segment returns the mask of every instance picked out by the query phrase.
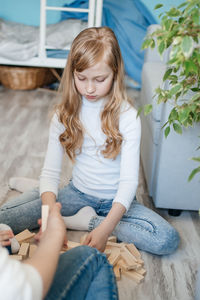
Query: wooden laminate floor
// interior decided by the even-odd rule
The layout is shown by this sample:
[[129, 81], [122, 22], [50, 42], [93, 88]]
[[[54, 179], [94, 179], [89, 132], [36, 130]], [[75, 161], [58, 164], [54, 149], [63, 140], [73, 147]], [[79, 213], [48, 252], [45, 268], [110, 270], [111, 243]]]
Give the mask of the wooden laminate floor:
[[[1, 203], [18, 194], [8, 189], [8, 179], [12, 176], [24, 176], [34, 178], [38, 178], [43, 162], [47, 145], [49, 121], [48, 114], [53, 106], [56, 102], [56, 93], [39, 89], [31, 91], [18, 91], [8, 90], [0, 86], [0, 164], [1, 168], [0, 177], [0, 199]], [[118, 283], [120, 300], [190, 300], [194, 299], [196, 275], [199, 267], [200, 269], [200, 220], [197, 212], [182, 212], [181, 216], [177, 217], [170, 217], [165, 210], [156, 210], [164, 217], [177, 229], [181, 237], [181, 242], [178, 251], [172, 255], [161, 257], [142, 252], [142, 256], [144, 260], [147, 273], [144, 282], [139, 285], [129, 279], [124, 277]], [[141, 167], [140, 177], [140, 181], [137, 193], [137, 197], [140, 202], [153, 209], [155, 209], [150, 197], [148, 195], [142, 170]], [[62, 177], [62, 184], [70, 179], [71, 167], [66, 158], [63, 168]], [[68, 239], [78, 241], [83, 232], [73, 231], [68, 231]], [[137, 97], [140, 93], [129, 91]]]

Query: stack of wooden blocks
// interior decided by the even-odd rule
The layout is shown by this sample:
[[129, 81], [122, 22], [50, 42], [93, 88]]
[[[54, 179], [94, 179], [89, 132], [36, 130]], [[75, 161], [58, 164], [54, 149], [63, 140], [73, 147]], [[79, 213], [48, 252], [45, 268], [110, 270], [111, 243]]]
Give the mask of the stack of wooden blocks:
[[[109, 237], [104, 253], [105, 253], [109, 262], [113, 267], [114, 272], [117, 280], [120, 280], [121, 275], [127, 276], [138, 283], [142, 282], [147, 271], [144, 268], [144, 262], [141, 257], [141, 255], [137, 248], [133, 244], [119, 243], [116, 242], [116, 237], [112, 236], [114, 237]], [[35, 243], [33, 238], [35, 234], [26, 229], [20, 233], [15, 236], [19, 243], [20, 243], [20, 247], [19, 251], [17, 255], [12, 255], [10, 256], [16, 259], [21, 260], [25, 259], [30, 256], [31, 258], [37, 247]], [[71, 241], [68, 241], [68, 248], [63, 248], [61, 252], [62, 253], [75, 247], [82, 245], [86, 236], [85, 234], [81, 239], [80, 243]]]
[[[126, 275], [125, 276], [130, 278], [138, 283], [142, 282], [146, 273], [146, 271], [144, 268], [144, 262], [141, 257], [141, 254], [135, 246], [134, 244], [121, 243], [117, 243], [116, 238], [115, 236], [110, 236], [108, 240], [104, 253], [105, 253], [109, 262], [113, 267], [114, 272], [117, 280], [120, 280], [121, 276], [122, 275]], [[68, 242], [68, 249], [69, 249], [82, 245], [86, 236], [87, 235], [85, 235], [81, 238], [80, 243], [69, 241]], [[67, 250], [63, 249], [63, 252]]]
[[19, 248], [18, 254], [12, 255], [10, 256], [18, 260], [23, 260], [27, 258], [27, 257], [31, 258], [37, 247], [36, 243], [35, 245], [34, 243], [34, 239], [35, 233], [30, 232], [28, 229], [25, 230], [16, 235], [15, 236], [20, 245], [20, 250]]

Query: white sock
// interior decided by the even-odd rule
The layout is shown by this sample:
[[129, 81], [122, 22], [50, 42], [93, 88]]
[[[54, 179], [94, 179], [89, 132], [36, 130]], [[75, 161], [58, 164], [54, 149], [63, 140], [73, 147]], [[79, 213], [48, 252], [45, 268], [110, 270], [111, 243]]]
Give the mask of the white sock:
[[[20, 246], [16, 238], [14, 237], [10, 239], [11, 243], [11, 248], [12, 254], [17, 253], [19, 250]], [[5, 230], [13, 230], [6, 224], [0, 224], [0, 231]]]
[[63, 217], [63, 219], [67, 228], [67, 229], [82, 230], [88, 230], [89, 223], [92, 217], [97, 216], [96, 212], [95, 211], [92, 207], [88, 206], [85, 206], [76, 213], [75, 215], [67, 217]]
[[11, 177], [9, 180], [9, 186], [10, 188], [20, 192], [24, 192], [29, 191], [34, 188], [39, 186], [39, 181], [34, 179], [23, 177]]

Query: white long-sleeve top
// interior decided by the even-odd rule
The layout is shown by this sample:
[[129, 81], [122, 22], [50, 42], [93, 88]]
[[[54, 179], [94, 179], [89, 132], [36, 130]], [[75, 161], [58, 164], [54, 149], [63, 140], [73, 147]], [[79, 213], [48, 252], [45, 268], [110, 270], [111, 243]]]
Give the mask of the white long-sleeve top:
[[[115, 159], [104, 158], [100, 151], [106, 139], [106, 135], [102, 132], [100, 115], [106, 100], [102, 99], [96, 102], [91, 102], [83, 97], [80, 118], [85, 130], [83, 143], [81, 153], [77, 153], [72, 175], [72, 181], [75, 187], [82, 192], [97, 197], [107, 199], [113, 199], [113, 202], [119, 202], [128, 210], [135, 195], [138, 183], [140, 148], [141, 127], [140, 120], [137, 116], [137, 112], [130, 104], [125, 103], [121, 109], [121, 113], [119, 123], [119, 129], [124, 139], [122, 143], [121, 151]], [[64, 125], [60, 122], [56, 114], [52, 117], [49, 133], [49, 139], [47, 151], [44, 164], [40, 178], [40, 194], [47, 191], [52, 191], [57, 197], [63, 155], [64, 151], [58, 137], [63, 133], [65, 129]]]
[[0, 246], [0, 300], [42, 300], [42, 279], [40, 275], [36, 269], [30, 265], [22, 263], [16, 260], [9, 257], [6, 249]]

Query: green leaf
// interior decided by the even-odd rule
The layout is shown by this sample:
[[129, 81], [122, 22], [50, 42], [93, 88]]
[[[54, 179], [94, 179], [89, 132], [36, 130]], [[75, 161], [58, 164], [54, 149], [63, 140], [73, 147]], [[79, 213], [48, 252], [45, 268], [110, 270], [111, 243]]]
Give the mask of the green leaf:
[[153, 40], [154, 41], [152, 38], [147, 38], [143, 41], [141, 49], [143, 50], [147, 48], [151, 45], [152, 41]]
[[182, 89], [182, 85], [180, 84], [176, 84], [175, 86], [170, 89], [169, 94], [171, 97], [176, 94], [176, 93]]
[[170, 74], [172, 73], [173, 69], [169, 68], [165, 73], [163, 77], [163, 81], [167, 80]]
[[141, 113], [143, 109], [143, 107], [141, 105], [138, 109], [136, 118], [138, 118], [138, 117]]
[[164, 26], [167, 31], [169, 31], [173, 23], [173, 20], [169, 19], [168, 19], [164, 22]]
[[191, 60], [187, 60], [189, 61], [185, 61], [185, 63], [184, 63], [186, 75], [188, 75], [190, 73], [194, 73], [198, 74], [198, 68], [196, 64]]
[[198, 99], [200, 99], [200, 92], [197, 93], [193, 96], [192, 97], [190, 100], [190, 101], [194, 101]]
[[187, 119], [189, 115], [190, 111], [190, 110], [187, 106], [186, 108], [182, 108], [179, 112], [178, 114], [179, 116], [179, 121], [180, 123], [184, 123]]
[[165, 48], [165, 42], [163, 41], [162, 40], [158, 47], [158, 50], [160, 54], [161, 56], [163, 52], [164, 52]]
[[162, 5], [164, 4], [157, 4], [154, 8], [154, 10], [158, 9], [164, 6]]
[[144, 106], [144, 115], [146, 116], [147, 115], [152, 111], [153, 107], [151, 104], [148, 104]]
[[195, 9], [194, 10], [194, 11], [192, 15], [193, 22], [197, 25], [199, 25], [200, 20], [199, 17], [199, 9], [197, 8]]
[[195, 157], [191, 158], [191, 159], [195, 161], [200, 162], [200, 157]]
[[173, 123], [173, 127], [176, 133], [177, 132], [178, 134], [182, 134], [182, 130], [181, 126], [177, 123]]
[[168, 134], [169, 136], [170, 130], [170, 126], [169, 126], [167, 127], [166, 128], [164, 132], [165, 136], [165, 138], [167, 138]]
[[178, 116], [178, 114], [176, 110], [176, 108], [173, 108], [170, 113], [169, 116], [169, 121], [171, 122], [177, 120]]
[[189, 2], [185, 2], [181, 4], [177, 7], [179, 9], [187, 5], [188, 3]]
[[191, 181], [195, 175], [199, 172], [200, 172], [200, 167], [199, 167], [195, 169], [190, 173], [190, 174], [188, 178], [188, 181]]
[[171, 17], [176, 17], [181, 15], [181, 11], [174, 7], [173, 6], [170, 10], [170, 11], [167, 12], [167, 15]]
[[184, 36], [184, 37], [181, 44], [182, 51], [185, 57], [188, 58], [190, 57], [193, 51], [194, 47], [193, 40], [191, 36]]

